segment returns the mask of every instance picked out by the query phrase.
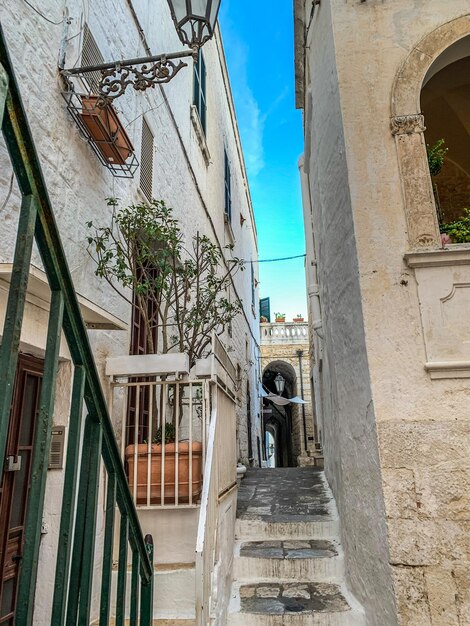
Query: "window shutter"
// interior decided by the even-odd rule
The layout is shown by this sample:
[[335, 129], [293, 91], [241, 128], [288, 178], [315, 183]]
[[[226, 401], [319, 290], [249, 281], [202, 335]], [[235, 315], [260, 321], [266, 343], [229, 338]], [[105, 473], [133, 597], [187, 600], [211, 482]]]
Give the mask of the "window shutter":
[[193, 103], [196, 107], [204, 133], [206, 133], [206, 70], [204, 58], [201, 51], [199, 50], [197, 62], [194, 65], [194, 80]]
[[141, 152], [140, 175], [140, 188], [148, 200], [151, 200], [153, 196], [153, 164], [154, 142], [154, 137], [146, 120], [143, 117], [142, 124]]
[[[85, 23], [84, 28], [82, 49], [81, 56], [81, 66], [97, 65], [104, 62], [103, 56], [87, 24]], [[98, 84], [101, 78], [101, 73], [97, 71], [85, 74], [84, 79], [88, 85], [88, 87], [92, 93], [97, 93]]]
[[224, 180], [225, 202], [224, 201], [225, 208], [225, 213], [228, 219], [231, 220], [231, 177], [230, 166], [227, 153], [224, 147]]

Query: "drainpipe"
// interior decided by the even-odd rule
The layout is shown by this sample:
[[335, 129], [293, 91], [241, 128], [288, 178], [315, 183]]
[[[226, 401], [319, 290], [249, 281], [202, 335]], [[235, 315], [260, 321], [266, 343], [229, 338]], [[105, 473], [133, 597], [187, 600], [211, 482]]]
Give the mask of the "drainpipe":
[[[301, 397], [304, 401], [304, 396], [303, 373], [302, 362], [303, 350], [297, 350], [297, 354], [299, 362], [300, 379], [301, 393]], [[302, 404], [302, 419], [303, 423], [304, 445], [304, 451], [307, 452], [307, 434], [306, 423], [305, 406], [306, 405]]]
[[301, 181], [302, 196], [304, 207], [304, 221], [306, 237], [306, 250], [307, 254], [306, 261], [309, 265], [307, 275], [309, 279], [308, 290], [309, 301], [311, 301], [311, 310], [313, 319], [311, 325], [314, 332], [322, 339], [324, 338], [322, 324], [322, 319], [318, 275], [318, 269], [316, 255], [315, 237], [311, 222], [312, 208], [312, 202], [310, 180], [309, 172], [305, 170], [304, 155], [299, 160], [298, 164]]

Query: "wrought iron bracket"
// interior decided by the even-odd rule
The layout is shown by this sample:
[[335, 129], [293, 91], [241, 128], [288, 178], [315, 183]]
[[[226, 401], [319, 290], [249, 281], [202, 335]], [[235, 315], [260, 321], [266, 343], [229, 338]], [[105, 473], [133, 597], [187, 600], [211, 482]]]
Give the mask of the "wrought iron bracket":
[[[137, 58], [95, 65], [59, 70], [65, 81], [74, 76], [84, 76], [91, 73], [101, 72], [101, 77], [97, 83], [96, 94], [99, 99], [97, 105], [103, 108], [125, 93], [126, 89], [131, 84], [136, 91], [144, 91], [149, 88], [153, 88], [158, 84], [168, 83], [181, 69], [188, 65], [180, 59], [192, 56], [197, 59], [198, 48], [191, 50], [153, 56]], [[178, 64], [174, 61], [179, 59]]]

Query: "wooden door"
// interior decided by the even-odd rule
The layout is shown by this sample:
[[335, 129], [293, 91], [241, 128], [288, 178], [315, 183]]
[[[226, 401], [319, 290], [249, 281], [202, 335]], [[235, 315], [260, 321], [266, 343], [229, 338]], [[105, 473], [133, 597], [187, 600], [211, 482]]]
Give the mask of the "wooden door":
[[3, 466], [0, 490], [0, 626], [13, 626], [16, 606], [17, 590], [24, 538], [24, 528], [30, 480], [33, 446], [43, 369], [43, 361], [30, 356], [20, 355], [17, 369], [7, 444], [5, 465]]

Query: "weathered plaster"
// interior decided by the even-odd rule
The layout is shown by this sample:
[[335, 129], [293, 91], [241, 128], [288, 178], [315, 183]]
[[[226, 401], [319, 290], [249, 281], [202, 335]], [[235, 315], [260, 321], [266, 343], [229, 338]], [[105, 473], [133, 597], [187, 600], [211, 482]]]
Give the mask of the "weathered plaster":
[[[169, 85], [140, 94], [131, 89], [115, 104], [139, 158], [143, 115], [154, 133], [154, 195], [173, 207], [187, 242], [198, 230], [223, 246], [234, 243], [233, 254], [249, 262], [257, 256], [256, 230], [221, 39], [219, 33], [204, 48], [208, 77], [207, 100], [208, 110], [207, 145], [211, 161], [206, 164], [190, 115], [193, 90], [192, 61]], [[2, 26], [6, 37], [74, 282], [78, 292], [125, 321], [130, 322], [130, 307], [101, 280], [94, 275], [94, 263], [86, 252], [87, 220], [101, 226], [110, 224], [111, 214], [105, 202], [105, 197], [116, 196], [125, 205], [144, 198], [138, 188], [139, 176], [131, 181], [113, 178], [101, 165], [79, 133], [68, 113], [60, 93], [62, 87], [57, 70], [57, 61], [63, 33], [63, 24], [55, 25], [45, 20], [25, 3], [0, 0]], [[83, 25], [87, 22], [106, 60], [145, 56], [142, 34], [153, 53], [182, 49], [165, 0], [150, 3], [145, 0], [104, 0], [87, 9], [84, 4], [65, 0], [43, 0], [39, 10], [52, 21], [60, 21], [66, 6], [71, 19], [66, 50], [66, 66], [79, 64]], [[250, 381], [254, 442], [260, 431], [259, 408], [257, 393], [259, 375], [258, 292], [252, 308], [251, 271], [244, 271], [235, 276], [231, 293], [242, 301], [244, 311], [234, 320], [232, 338], [226, 333], [223, 342], [231, 347], [231, 358], [240, 365], [242, 381], [237, 413], [240, 457], [247, 457], [246, 380]], [[51, 567], [61, 499], [63, 472], [59, 470], [48, 474], [45, 519], [51, 530], [42, 540], [39, 574], [41, 594], [36, 603], [35, 624], [48, 624], [54, 572]], [[109, 393], [109, 383], [104, 371], [105, 358], [128, 353], [130, 339], [127, 331], [90, 331], [89, 336], [105, 393]], [[20, 202], [17, 186], [13, 183], [13, 190], [2, 213], [1, 261], [11, 262]], [[22, 347], [40, 354], [44, 344], [47, 320], [46, 311], [28, 302]], [[233, 216], [231, 229], [226, 228], [224, 213], [224, 146], [231, 164]], [[0, 204], [7, 198], [12, 171], [5, 147], [0, 143]], [[103, 497], [100, 493], [96, 563], [101, 555]], [[58, 386], [58, 405], [65, 407], [69, 397], [69, 381]], [[144, 31], [140, 33], [130, 10], [132, 4]], [[98, 606], [99, 584], [94, 586], [94, 618]], [[32, 262], [41, 267], [38, 253], [34, 250]], [[4, 307], [4, 292], [0, 296], [0, 314]], [[64, 345], [60, 356], [68, 358], [68, 349]], [[100, 570], [97, 564], [94, 581], [99, 581]], [[63, 424], [68, 412], [64, 409], [60, 420]], [[119, 415], [115, 425], [120, 433]]]
[[[442, 1], [347, 2], [331, 0], [318, 6], [309, 37], [306, 62], [305, 171], [311, 196], [323, 318], [322, 365], [317, 384], [321, 392], [326, 467], [343, 521], [347, 565], [353, 590], [366, 607], [371, 624], [412, 626], [469, 623], [468, 600], [468, 518], [469, 443], [468, 384], [460, 378], [469, 366], [464, 353], [468, 331], [464, 286], [451, 300], [452, 284], [466, 284], [466, 268], [456, 248], [440, 251], [420, 115], [419, 92], [429, 68], [446, 47], [470, 34], [470, 0]], [[434, 248], [439, 258], [421, 262], [408, 251], [420, 248]], [[445, 299], [453, 321], [448, 325], [437, 310]], [[376, 557], [384, 569], [368, 570]], [[447, 370], [446, 378], [438, 377], [436, 367]], [[362, 526], [358, 521], [357, 507], [363, 512]]]

